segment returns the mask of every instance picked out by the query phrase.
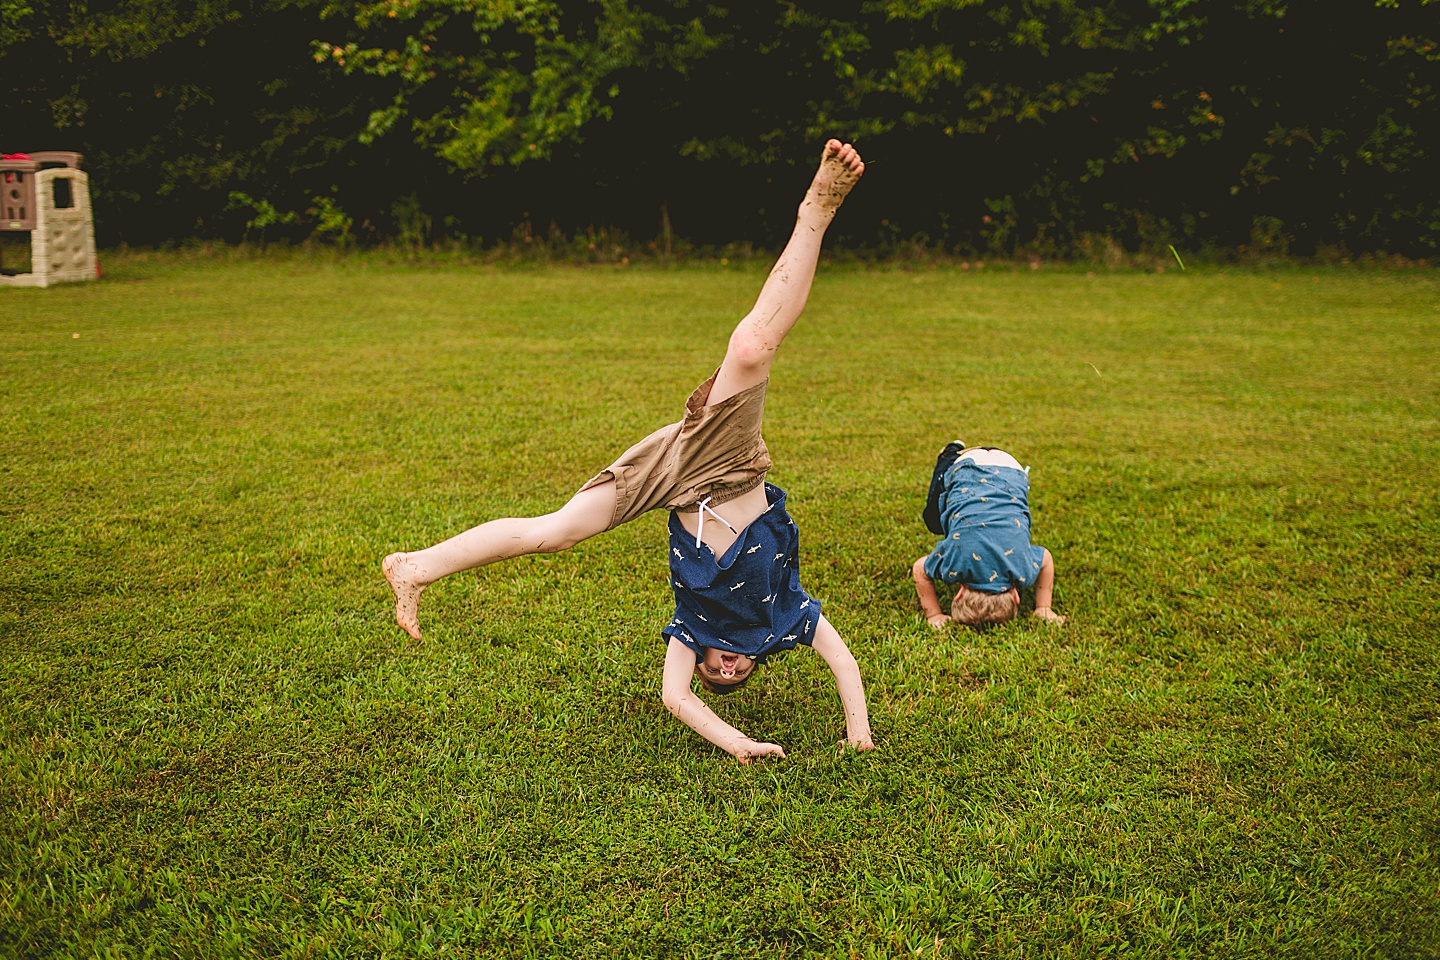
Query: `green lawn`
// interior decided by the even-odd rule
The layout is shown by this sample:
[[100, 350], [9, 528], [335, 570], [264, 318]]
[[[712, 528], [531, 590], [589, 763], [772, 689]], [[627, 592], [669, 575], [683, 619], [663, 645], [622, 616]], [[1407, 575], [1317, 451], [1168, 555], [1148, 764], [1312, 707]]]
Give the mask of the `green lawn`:
[[[108, 258], [101, 283], [0, 292], [0, 730], [0, 955], [32, 957], [590, 956], [1433, 957], [1440, 955], [1440, 614], [1440, 275], [1372, 269], [1121, 273], [826, 268], [773, 376], [765, 432], [803, 537], [804, 580], [861, 660], [878, 752], [837, 755], [844, 719], [823, 662], [805, 649], [780, 658], [718, 710], [747, 733], [784, 744], [790, 759], [742, 767], [669, 717], [658, 696], [668, 596], [662, 515], [653, 514], [575, 550], [458, 576], [426, 592], [418, 644], [395, 630], [378, 559], [496, 516], [549, 511], [627, 444], [677, 415], [757, 292], [765, 265], [502, 269], [393, 261], [136, 255]], [[935, 452], [954, 436], [1005, 446], [1031, 465], [1036, 538], [1056, 555], [1059, 630], [1026, 620], [986, 633], [932, 632], [919, 618], [907, 567], [932, 544], [918, 517]]]

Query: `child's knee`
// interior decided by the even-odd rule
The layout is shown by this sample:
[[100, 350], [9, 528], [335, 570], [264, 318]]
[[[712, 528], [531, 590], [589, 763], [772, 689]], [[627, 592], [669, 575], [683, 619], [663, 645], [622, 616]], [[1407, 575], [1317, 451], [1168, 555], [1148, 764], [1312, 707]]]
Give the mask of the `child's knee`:
[[775, 350], [763, 336], [748, 328], [750, 324], [745, 324], [733, 332], [728, 345], [726, 359], [731, 363], [741, 368], [751, 370], [767, 370], [775, 355]]
[[559, 510], [530, 520], [524, 533], [530, 552], [554, 553], [566, 550], [608, 529], [616, 508], [616, 486], [614, 481], [607, 481], [579, 492]]
[[591, 535], [582, 529], [576, 518], [569, 517], [562, 511], [537, 518], [532, 531], [534, 552], [550, 554], [570, 549]]

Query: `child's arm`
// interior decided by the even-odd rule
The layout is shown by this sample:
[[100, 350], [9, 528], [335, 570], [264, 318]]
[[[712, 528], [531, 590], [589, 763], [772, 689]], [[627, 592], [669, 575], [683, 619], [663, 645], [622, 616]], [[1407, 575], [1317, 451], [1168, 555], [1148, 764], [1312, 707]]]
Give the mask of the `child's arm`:
[[776, 744], [755, 742], [724, 721], [690, 689], [696, 663], [694, 653], [680, 641], [672, 638], [669, 642], [662, 681], [662, 694], [665, 705], [670, 712], [704, 738], [732, 755], [744, 765], [753, 758], [772, 755], [784, 758], [784, 750]]
[[871, 736], [866, 699], [858, 665], [844, 641], [829, 621], [822, 616], [818, 622], [812, 646], [826, 662], [834, 675], [846, 717], [847, 733], [847, 744], [862, 752], [875, 749]]
[[1036, 579], [1034, 616], [1056, 624], [1064, 624], [1065, 618], [1054, 613], [1051, 608], [1055, 572], [1053, 558], [1050, 552], [1046, 548], [1040, 572]]
[[935, 585], [925, 573], [924, 568], [926, 557], [921, 557], [913, 564], [912, 573], [923, 614], [932, 627], [938, 630], [951, 621], [951, 617], [942, 612]]

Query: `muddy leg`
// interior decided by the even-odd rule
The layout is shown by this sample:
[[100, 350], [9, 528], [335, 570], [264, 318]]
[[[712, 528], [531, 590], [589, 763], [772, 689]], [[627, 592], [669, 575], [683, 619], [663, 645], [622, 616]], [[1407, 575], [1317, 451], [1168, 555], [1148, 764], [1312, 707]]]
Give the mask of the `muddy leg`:
[[824, 234], [843, 201], [863, 173], [865, 165], [853, 147], [833, 139], [825, 144], [820, 165], [799, 209], [793, 234], [765, 283], [754, 307], [731, 334], [727, 353], [707, 402], [715, 404], [766, 379], [779, 345], [797, 321], [809, 295]]
[[421, 592], [430, 584], [450, 574], [523, 555], [560, 552], [608, 529], [615, 511], [615, 483], [608, 482], [577, 493], [563, 508], [550, 514], [531, 518], [505, 518], [489, 521], [421, 551], [392, 553], [383, 559], [382, 568], [394, 596], [397, 623], [414, 639], [422, 638], [418, 620], [418, 604]]

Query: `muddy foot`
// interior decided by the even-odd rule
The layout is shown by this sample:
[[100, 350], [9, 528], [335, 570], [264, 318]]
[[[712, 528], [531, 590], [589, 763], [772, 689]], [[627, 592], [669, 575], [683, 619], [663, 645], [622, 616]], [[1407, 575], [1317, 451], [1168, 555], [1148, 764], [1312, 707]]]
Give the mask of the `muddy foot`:
[[804, 218], [807, 214], [819, 216], [828, 222], [864, 172], [864, 162], [852, 145], [832, 139], [826, 143], [819, 168], [802, 204], [800, 214]]
[[421, 640], [421, 633], [418, 623], [418, 600], [425, 586], [414, 581], [417, 570], [404, 553], [392, 553], [382, 560], [382, 569], [394, 595], [396, 621], [401, 628], [415, 640]]

